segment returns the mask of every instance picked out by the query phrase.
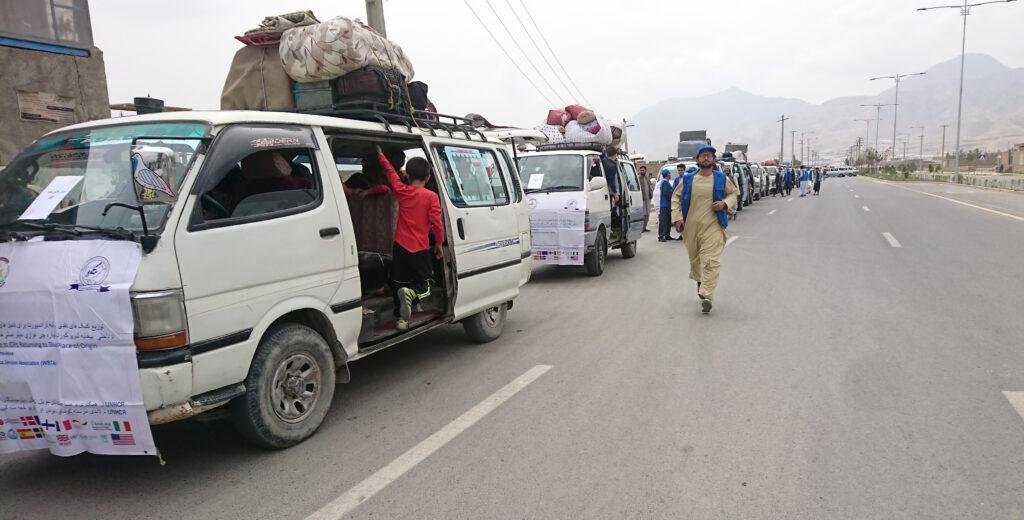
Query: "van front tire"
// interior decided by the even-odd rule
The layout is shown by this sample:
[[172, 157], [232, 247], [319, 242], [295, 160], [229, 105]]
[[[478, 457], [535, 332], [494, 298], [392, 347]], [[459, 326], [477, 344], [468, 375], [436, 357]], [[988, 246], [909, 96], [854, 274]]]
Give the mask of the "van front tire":
[[498, 338], [502, 333], [507, 316], [507, 305], [503, 303], [498, 306], [486, 309], [462, 321], [466, 334], [474, 341], [478, 343], [488, 343]]
[[282, 449], [298, 444], [316, 432], [330, 407], [334, 392], [335, 374], [333, 355], [325, 339], [310, 327], [294, 323], [284, 323], [270, 328], [261, 340], [254, 356], [246, 382], [246, 393], [231, 402], [231, 410], [235, 427], [246, 439], [263, 448]]
[[637, 241], [633, 241], [625, 244], [621, 247], [622, 257], [628, 259], [636, 257], [637, 245]]
[[599, 276], [603, 273], [607, 251], [606, 241], [602, 230], [598, 232], [597, 238], [595, 242], [593, 250], [589, 253], [585, 254], [584, 260], [584, 264], [587, 274], [591, 276]]

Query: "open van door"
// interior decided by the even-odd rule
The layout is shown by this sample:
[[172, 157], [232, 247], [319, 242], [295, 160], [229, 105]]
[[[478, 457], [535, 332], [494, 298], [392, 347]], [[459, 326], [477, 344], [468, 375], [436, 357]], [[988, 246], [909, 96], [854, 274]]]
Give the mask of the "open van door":
[[518, 295], [522, 273], [523, 251], [516, 210], [521, 205], [522, 191], [518, 187], [518, 178], [513, 181], [511, 166], [502, 156], [502, 146], [486, 142], [471, 142], [438, 137], [425, 137], [425, 141], [434, 164], [439, 193], [447, 216], [446, 225], [456, 273], [457, 288], [453, 309], [454, 319], [458, 320], [513, 299]]

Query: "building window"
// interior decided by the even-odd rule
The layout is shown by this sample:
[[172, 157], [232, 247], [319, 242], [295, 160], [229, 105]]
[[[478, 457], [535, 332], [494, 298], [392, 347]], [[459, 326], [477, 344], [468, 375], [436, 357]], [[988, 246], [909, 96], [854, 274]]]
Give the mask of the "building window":
[[59, 45], [88, 50], [93, 44], [88, 6], [88, 0], [0, 0], [0, 39], [9, 38], [34, 42]]

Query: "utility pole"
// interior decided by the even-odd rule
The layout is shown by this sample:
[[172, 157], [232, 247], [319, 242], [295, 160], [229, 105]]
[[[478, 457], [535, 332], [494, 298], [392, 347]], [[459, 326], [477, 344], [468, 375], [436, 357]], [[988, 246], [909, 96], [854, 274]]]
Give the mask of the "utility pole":
[[895, 97], [893, 105], [894, 109], [893, 120], [894, 118], [893, 129], [893, 146], [892, 151], [894, 158], [896, 153], [897, 114], [898, 108], [898, 95], [900, 80], [906, 77], [927, 74], [924, 72], [918, 72], [920, 73], [902, 74], [898, 74], [890, 76], [885, 76], [870, 78], [871, 81], [882, 79], [895, 79]]
[[779, 166], [781, 167], [784, 160], [784, 142], [785, 126], [785, 122], [788, 118], [783, 114], [777, 122], [781, 123], [780, 149], [779, 162]]
[[387, 38], [383, 8], [383, 0], [365, 0], [365, 4], [367, 16], [367, 25], [384, 37]]
[[923, 146], [924, 126], [914, 126], [909, 129], [919, 129], [921, 133], [919, 137], [919, 157], [917, 171], [923, 171]]
[[[801, 164], [803, 164], [805, 160], [805, 153], [804, 149], [805, 141], [804, 136], [814, 134], [814, 130], [810, 132], [801, 132], [801, 141], [800, 139], [801, 147]], [[808, 147], [809, 150], [809, 144]]]
[[794, 130], [791, 133], [791, 152], [792, 158], [791, 165], [794, 166], [796, 165], [795, 146], [795, 134], [798, 132]]
[[625, 152], [628, 156], [629, 151], [628, 142], [628, 128], [636, 126], [635, 124], [629, 124], [625, 118], [622, 121], [622, 125], [623, 133], [622, 138]]
[[934, 9], [951, 8], [959, 9], [963, 20], [960, 75], [957, 120], [956, 147], [955, 172], [958, 176], [960, 172], [960, 143], [963, 87], [967, 17], [969, 16], [971, 8], [988, 4], [1013, 2], [1017, 0], [999, 0], [987, 1], [971, 4], [965, 0], [962, 6], [958, 5], [950, 5], [920, 8], [916, 9], [919, 11], [925, 11]]

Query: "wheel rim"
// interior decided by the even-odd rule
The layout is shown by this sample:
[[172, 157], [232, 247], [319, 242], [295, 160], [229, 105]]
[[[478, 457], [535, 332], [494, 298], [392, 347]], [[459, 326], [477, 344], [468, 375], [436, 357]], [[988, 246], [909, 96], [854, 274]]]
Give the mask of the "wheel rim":
[[484, 320], [485, 325], [489, 327], [495, 327], [500, 324], [500, 308], [496, 306], [485, 310], [483, 314]]
[[271, 389], [272, 405], [275, 413], [281, 420], [291, 423], [300, 422], [309, 415], [321, 396], [320, 368], [311, 356], [305, 353], [292, 353], [280, 362], [275, 372]]

